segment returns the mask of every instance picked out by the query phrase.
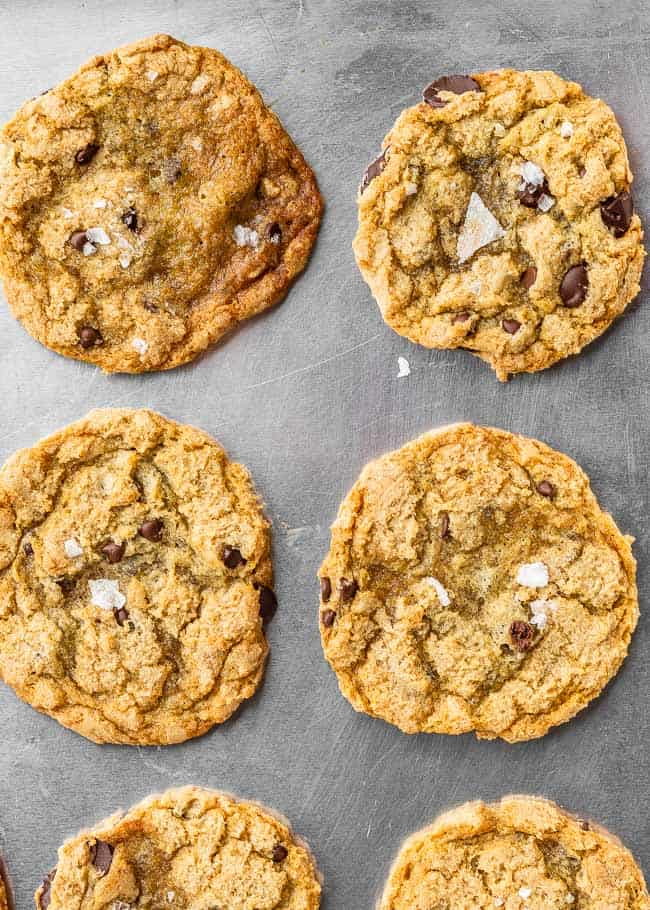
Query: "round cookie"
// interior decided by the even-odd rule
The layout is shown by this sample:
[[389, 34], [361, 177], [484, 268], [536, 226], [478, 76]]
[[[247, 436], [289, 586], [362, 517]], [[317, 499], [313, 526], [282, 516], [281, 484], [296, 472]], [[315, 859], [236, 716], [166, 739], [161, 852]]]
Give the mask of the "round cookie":
[[47, 875], [35, 895], [37, 910], [133, 910], [137, 907], [166, 908], [173, 910], [196, 910], [200, 908], [242, 910], [318, 910], [321, 889], [315, 863], [306, 845], [293, 834], [287, 822], [256, 804], [236, 800], [224, 794], [189, 786], [149, 798], [123, 815], [118, 814], [79, 834], [60, 847], [57, 866]]
[[539, 371], [578, 351], [602, 333], [637, 294], [644, 256], [642, 229], [629, 192], [632, 180], [624, 138], [609, 106], [584, 94], [581, 87], [550, 72], [501, 71], [441, 78], [425, 89], [423, 101], [402, 113], [384, 141], [382, 155], [368, 167], [359, 194], [359, 228], [354, 243], [356, 260], [389, 326], [414, 342], [436, 349], [466, 348], [488, 362], [502, 381], [514, 373]]
[[567, 721], [597, 696], [623, 663], [639, 614], [631, 538], [622, 536], [610, 516], [601, 511], [584, 473], [572, 460], [541, 443], [500, 430], [459, 423], [431, 432], [368, 464], [342, 504], [332, 530], [331, 548], [320, 569], [321, 593], [320, 624], [325, 655], [337, 675], [341, 691], [356, 709], [393, 723], [405, 732], [458, 733], [474, 731], [480, 739], [500, 737], [511, 742], [541, 737], [553, 726]]
[[157, 35], [90, 60], [73, 77], [25, 104], [0, 134], [0, 272], [12, 312], [36, 339], [63, 355], [93, 362], [109, 373], [168, 369], [189, 361], [239, 323], [279, 302], [305, 265], [317, 233], [323, 205], [313, 173], [275, 115], [265, 105], [256, 88], [216, 50], [184, 45], [167, 35]]
[[632, 856], [615, 837], [597, 825], [575, 818], [547, 800], [525, 796], [511, 796], [494, 804], [468, 803], [441, 816], [429, 827], [415, 834], [404, 843], [392, 869], [378, 910], [403, 910], [471, 907], [477, 910], [565, 910], [570, 907], [591, 910], [650, 910], [650, 900], [643, 876]]
[[0, 677], [34, 707], [96, 742], [163, 744], [184, 741], [227, 719], [260, 685], [268, 649], [262, 623], [275, 612], [269, 526], [246, 469], [230, 461], [215, 440], [193, 427], [180, 425], [148, 410], [106, 409], [96, 411], [41, 442], [12, 456], [0, 471]]

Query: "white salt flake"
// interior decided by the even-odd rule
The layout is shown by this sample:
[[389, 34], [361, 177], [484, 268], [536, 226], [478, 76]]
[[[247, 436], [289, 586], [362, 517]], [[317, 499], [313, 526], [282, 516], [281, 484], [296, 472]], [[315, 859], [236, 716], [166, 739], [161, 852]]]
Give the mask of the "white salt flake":
[[69, 538], [64, 541], [64, 548], [67, 558], [75, 558], [82, 555], [83, 551], [77, 540], [74, 538]]
[[116, 242], [119, 248], [127, 250], [133, 250], [132, 246], [126, 239], [119, 235]]
[[535, 588], [545, 587], [549, 582], [549, 576], [548, 569], [544, 563], [540, 562], [525, 564], [521, 565], [518, 571], [517, 578], [517, 582], [523, 586]]
[[106, 475], [101, 478], [100, 484], [104, 494], [110, 494], [114, 488], [115, 480], [112, 475]]
[[157, 71], [152, 70], [148, 70], [145, 75], [147, 79], [151, 82], [153, 82], [158, 78], [159, 74]]
[[98, 199], [94, 201], [93, 206], [96, 209], [105, 209], [107, 206], [107, 200], [103, 199]]
[[555, 198], [550, 195], [546, 194], [542, 194], [539, 199], [537, 205], [538, 210], [544, 212], [548, 212], [554, 206], [555, 202]]
[[242, 225], [235, 225], [233, 232], [233, 237], [238, 247], [248, 246], [254, 249], [257, 249], [259, 245], [259, 236], [256, 231]]
[[499, 897], [495, 897], [494, 900], [494, 906], [498, 908], [498, 907], [503, 907], [505, 902], [503, 898]]
[[574, 129], [572, 123], [569, 121], [564, 121], [560, 127], [560, 135], [564, 138], [569, 138], [573, 135]]
[[88, 241], [94, 244], [105, 245], [109, 245], [111, 241], [109, 236], [103, 228], [99, 227], [95, 227], [93, 228], [89, 228], [85, 231]]
[[495, 122], [494, 127], [494, 132], [497, 137], [502, 137], [506, 134], [506, 130], [503, 124], [499, 122]]
[[520, 168], [520, 172], [524, 184], [535, 186], [542, 186], [546, 178], [544, 173], [537, 165], [530, 161], [526, 161]]
[[198, 94], [202, 92], [209, 84], [211, 80], [206, 74], [201, 74], [196, 77], [191, 85], [190, 90], [191, 94]]
[[174, 891], [168, 891], [166, 895], [167, 901], [168, 903], [172, 903], [174, 901], [175, 897], [176, 896]]
[[557, 609], [557, 605], [553, 600], [539, 599], [531, 602], [530, 606], [532, 613], [530, 622], [537, 627], [541, 632], [547, 625], [549, 612], [553, 612]]
[[74, 212], [68, 208], [63, 206], [62, 211], [63, 217], [67, 219], [70, 219], [74, 217]]
[[129, 255], [124, 253], [119, 256], [119, 262], [122, 268], [125, 269], [129, 267], [131, 262], [131, 259]]
[[110, 579], [101, 578], [89, 580], [89, 584], [92, 604], [106, 610], [121, 609], [126, 602], [126, 598], [120, 591], [117, 582]]
[[418, 190], [418, 186], [414, 183], [410, 182], [405, 184], [405, 191], [407, 196], [415, 195]]
[[97, 249], [93, 244], [89, 242], [85, 242], [82, 248], [82, 251], [85, 256], [89, 256], [95, 253]]
[[435, 590], [441, 605], [445, 607], [450, 605], [451, 601], [449, 594], [442, 584], [434, 576], [430, 576], [425, 579]]
[[201, 151], [203, 148], [203, 143], [200, 137], [193, 137], [190, 141], [190, 145], [197, 151]]
[[134, 349], [142, 356], [147, 353], [148, 347], [148, 343], [143, 339], [137, 337], [132, 340], [131, 344]]
[[523, 887], [519, 890], [518, 894], [522, 899], [526, 899], [530, 897], [533, 891], [529, 888]]
[[471, 293], [477, 296], [481, 293], [482, 287], [482, 281], [478, 280], [472, 283], [469, 288]]
[[460, 262], [465, 262], [479, 249], [505, 236], [505, 232], [497, 220], [485, 205], [478, 194], [472, 192], [466, 214], [464, 223], [457, 241], [457, 255]]
[[407, 377], [411, 372], [409, 363], [407, 359], [400, 356], [398, 359], [398, 371], [397, 378]]
[[569, 893], [566, 897], [565, 902], [568, 904], [573, 904], [575, 900], [575, 896], [573, 894]]

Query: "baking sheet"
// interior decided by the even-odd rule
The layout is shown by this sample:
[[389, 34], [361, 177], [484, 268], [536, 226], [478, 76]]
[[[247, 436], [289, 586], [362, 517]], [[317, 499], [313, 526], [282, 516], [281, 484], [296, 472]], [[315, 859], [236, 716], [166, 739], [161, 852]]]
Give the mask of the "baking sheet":
[[[279, 612], [269, 631], [272, 652], [264, 687], [232, 720], [199, 740], [168, 748], [98, 747], [34, 711], [0, 686], [0, 842], [13, 876], [18, 910], [29, 907], [39, 878], [54, 864], [58, 845], [78, 829], [157, 790], [191, 782], [232, 791], [280, 809], [311, 844], [325, 878], [323, 910], [371, 910], [401, 839], [450, 805], [476, 797], [491, 799], [513, 791], [541, 793], [619, 833], [650, 876], [650, 814], [646, 803], [650, 762], [648, 575], [648, 475], [650, 447], [646, 387], [650, 354], [650, 312], [642, 295], [617, 325], [579, 357], [544, 372], [499, 385], [488, 367], [464, 352], [432, 352], [414, 346], [386, 328], [353, 262], [350, 246], [356, 223], [355, 191], [360, 175], [396, 116], [435, 75], [500, 67], [553, 68], [610, 102], [623, 124], [636, 177], [635, 204], [648, 221], [650, 28], [647, 1], [527, 0], [414, 2], [307, 0], [183, 0], [0, 2], [0, 115], [6, 119], [24, 100], [55, 84], [91, 55], [160, 30], [220, 49], [259, 86], [317, 172], [328, 210], [310, 267], [281, 306], [248, 324], [196, 363], [168, 373], [108, 377], [88, 365], [65, 360], [40, 346], [0, 306], [0, 457], [6, 456], [97, 406], [148, 406], [213, 433], [251, 471], [273, 521]], [[629, 659], [603, 697], [570, 724], [530, 744], [479, 743], [473, 737], [407, 736], [379, 721], [356, 714], [342, 697], [322, 656], [318, 633], [315, 573], [329, 542], [328, 528], [340, 500], [368, 459], [436, 425], [461, 419], [473, 420], [538, 437], [574, 457], [588, 472], [601, 502], [637, 540], [642, 616]], [[408, 358], [412, 375], [397, 380], [398, 355]]]

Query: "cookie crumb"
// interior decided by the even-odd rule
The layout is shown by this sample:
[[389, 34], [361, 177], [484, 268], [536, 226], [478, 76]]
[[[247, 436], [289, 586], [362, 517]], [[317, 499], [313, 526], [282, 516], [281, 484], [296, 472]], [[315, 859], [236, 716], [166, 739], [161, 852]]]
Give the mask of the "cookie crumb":
[[411, 372], [409, 363], [407, 359], [400, 356], [398, 359], [398, 371], [397, 378], [403, 378], [409, 376]]
[[109, 610], [120, 609], [126, 604], [126, 597], [121, 593], [117, 582], [113, 580], [104, 578], [92, 579], [89, 582], [92, 604], [102, 609]]
[[69, 538], [64, 541], [64, 548], [67, 558], [75, 558], [81, 556], [83, 553], [83, 551], [77, 540], [74, 538]]
[[457, 257], [461, 263], [467, 261], [479, 249], [505, 236], [505, 232], [497, 220], [485, 205], [477, 193], [472, 192], [466, 213], [464, 223], [457, 241]]
[[548, 569], [544, 563], [540, 562], [534, 562], [536, 563], [524, 564], [518, 570], [517, 579], [518, 584], [528, 587], [537, 588], [545, 587], [549, 582], [549, 576]]

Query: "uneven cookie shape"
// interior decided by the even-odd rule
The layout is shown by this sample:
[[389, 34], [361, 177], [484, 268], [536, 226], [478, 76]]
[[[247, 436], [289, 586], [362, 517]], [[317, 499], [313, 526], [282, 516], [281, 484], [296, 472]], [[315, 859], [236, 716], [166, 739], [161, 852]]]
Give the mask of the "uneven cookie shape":
[[650, 910], [650, 900], [642, 874], [632, 856], [614, 836], [595, 824], [577, 819], [547, 800], [524, 796], [511, 796], [496, 804], [468, 803], [441, 816], [429, 827], [415, 834], [405, 842], [392, 869], [378, 910], [441, 909], [468, 907], [484, 910], [519, 908], [530, 910], [566, 910], [571, 907], [590, 910]]
[[173, 910], [193, 910], [198, 907], [244, 910], [318, 910], [321, 890], [317, 871], [308, 847], [293, 834], [287, 823], [256, 804], [240, 802], [224, 794], [189, 786], [151, 797], [122, 815], [117, 814], [70, 840], [60, 848], [57, 867], [49, 873], [35, 895], [37, 910], [133, 910], [137, 907], [169, 907]]
[[318, 229], [323, 204], [311, 169], [253, 85], [216, 50], [188, 46], [166, 35], [158, 35], [90, 60], [72, 78], [25, 104], [0, 134], [0, 269], [11, 310], [37, 340], [66, 356], [93, 362], [106, 371], [131, 372], [168, 369], [190, 360], [242, 321], [280, 301], [306, 263]]
[[332, 529], [331, 548], [321, 568], [321, 635], [326, 658], [336, 672], [341, 690], [355, 708], [399, 726], [404, 732], [459, 733], [475, 731], [479, 738], [502, 738], [511, 742], [541, 737], [553, 726], [567, 721], [597, 696], [623, 663], [639, 613], [631, 538], [622, 536], [610, 516], [601, 511], [584, 473], [572, 460], [541, 443], [500, 430], [458, 424], [433, 431], [367, 465], [343, 503]]
[[8, 879], [5, 864], [1, 855], [0, 857], [0, 910], [10, 910], [10, 887], [8, 883]]
[[91, 412], [87, 417], [9, 459], [0, 472], [0, 675], [26, 702], [94, 741], [137, 744], [164, 744], [186, 740], [227, 719], [261, 682], [267, 650], [262, 621], [274, 613], [269, 528], [246, 469], [229, 461], [223, 449], [210, 436], [146, 410], [108, 409]]
[[610, 107], [553, 73], [504, 70], [471, 76], [445, 77], [425, 89], [423, 102], [403, 112], [384, 141], [382, 154], [367, 170], [359, 194], [359, 227], [354, 246], [357, 262], [387, 322], [396, 332], [427, 347], [468, 349], [489, 363], [503, 381], [513, 373], [538, 371], [578, 351], [602, 333], [637, 294], [644, 256], [641, 222], [633, 212], [630, 171], [624, 139]]

